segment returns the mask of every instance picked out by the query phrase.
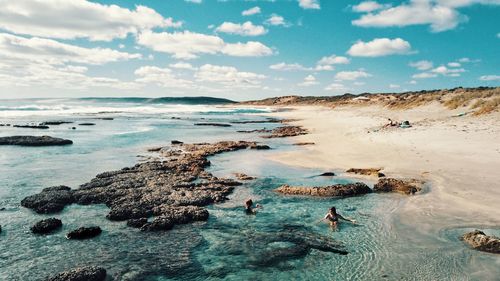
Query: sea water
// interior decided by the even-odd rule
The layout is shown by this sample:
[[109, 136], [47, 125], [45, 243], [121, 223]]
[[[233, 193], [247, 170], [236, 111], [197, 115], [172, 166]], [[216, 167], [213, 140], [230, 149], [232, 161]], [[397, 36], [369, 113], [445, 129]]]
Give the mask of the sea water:
[[[471, 250], [457, 238], [468, 229], [443, 227], [436, 235], [425, 234], [397, 213], [408, 197], [392, 194], [375, 194], [343, 199], [298, 197], [277, 194], [272, 190], [283, 184], [300, 185], [323, 185], [351, 182], [355, 180], [341, 177], [317, 177], [324, 171], [291, 167], [270, 160], [273, 153], [303, 148], [292, 146], [289, 139], [261, 139], [258, 134], [236, 133], [237, 130], [269, 129], [281, 125], [272, 123], [252, 124], [234, 124], [230, 127], [207, 127], [193, 126], [198, 122], [212, 122], [227, 123], [245, 120], [265, 120], [270, 109], [204, 104], [164, 100], [132, 99], [39, 99], [0, 101], [0, 123], [21, 124], [61, 120], [75, 123], [52, 126], [47, 130], [0, 127], [0, 136], [21, 135], [48, 135], [74, 140], [74, 145], [57, 147], [32, 147], [0, 146], [0, 208], [4, 208], [0, 213], [0, 280], [40, 280], [55, 273], [79, 266], [100, 265], [118, 280], [498, 280], [500, 261], [496, 256]], [[211, 157], [209, 171], [218, 176], [230, 178], [235, 171], [258, 177], [237, 188], [225, 203], [209, 206], [209, 221], [178, 226], [167, 232], [144, 233], [126, 226], [124, 222], [112, 222], [105, 219], [108, 209], [105, 205], [67, 206], [62, 213], [54, 215], [40, 215], [20, 206], [20, 200], [49, 186], [66, 185], [75, 188], [93, 178], [97, 173], [129, 167], [156, 154], [147, 152], [148, 148], [170, 144], [171, 139], [189, 142], [213, 142], [221, 140], [255, 140], [271, 145], [271, 151], [237, 151]], [[254, 238], [264, 234], [272, 235], [291, 227], [310, 233], [331, 237], [344, 245], [349, 254], [343, 255], [313, 250], [305, 256], [289, 257], [267, 264], [258, 262], [272, 249], [290, 246], [285, 243], [267, 243]], [[39, 219], [58, 216], [63, 222], [62, 230], [51, 235], [32, 235], [28, 229]], [[75, 241], [65, 239], [66, 232], [84, 225], [99, 225], [104, 232], [93, 240]], [[332, 205], [343, 215], [356, 219], [359, 225], [342, 223], [338, 229], [332, 229], [319, 221]], [[249, 198], [264, 206], [255, 216], [244, 215], [242, 203]], [[83, 122], [92, 122], [96, 126], [78, 126]], [[493, 229], [488, 232], [499, 235], [499, 230]]]

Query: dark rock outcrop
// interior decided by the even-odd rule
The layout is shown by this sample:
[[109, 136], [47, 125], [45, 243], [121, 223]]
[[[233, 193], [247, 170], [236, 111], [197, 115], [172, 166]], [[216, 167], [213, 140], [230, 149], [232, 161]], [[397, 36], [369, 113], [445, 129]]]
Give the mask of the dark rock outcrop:
[[0, 224], [0, 234], [2, 232], [2, 228]]
[[352, 168], [345, 171], [348, 173], [352, 173], [361, 175], [374, 176], [381, 177], [385, 177], [385, 175], [379, 171], [383, 170], [380, 168]]
[[[208, 220], [208, 211], [202, 207], [212, 204], [225, 201], [234, 188], [242, 183], [230, 179], [218, 178], [204, 170], [211, 164], [207, 157], [221, 153], [245, 149], [257, 149], [259, 145], [255, 142], [245, 142], [225, 141], [216, 143], [181, 144], [170, 147], [161, 148], [160, 153], [163, 159], [144, 162], [121, 170], [101, 173], [89, 182], [80, 186], [80, 188], [72, 190], [66, 187], [56, 187], [45, 189], [41, 193], [27, 197], [22, 201], [22, 205], [41, 213], [48, 213], [62, 210], [65, 205], [75, 203], [84, 205], [91, 204], [106, 204], [110, 209], [107, 218], [116, 221], [128, 221], [128, 226], [140, 228], [145, 231], [166, 230], [177, 224]], [[151, 222], [146, 221], [149, 217], [153, 217]]]
[[13, 127], [18, 128], [22, 128], [39, 129], [49, 129], [49, 126], [43, 125], [15, 125]]
[[381, 178], [374, 186], [374, 192], [395, 192], [409, 195], [414, 194], [422, 190], [423, 182], [419, 180], [413, 179], [403, 179], [385, 178]]
[[93, 123], [85, 122], [87, 123], [81, 123], [77, 125], [84, 126], [93, 126], [97, 124]]
[[193, 125], [198, 126], [207, 126], [224, 127], [229, 127], [233, 126], [231, 124], [219, 123], [196, 123]]
[[173, 145], [180, 145], [184, 143], [181, 141], [176, 140], [172, 140], [171, 143]]
[[51, 125], [55, 125], [70, 124], [75, 122], [69, 121], [47, 121], [40, 124], [41, 125], [49, 126]]
[[308, 134], [308, 130], [300, 126], [286, 126], [282, 127], [279, 127], [272, 130], [270, 135], [262, 136], [264, 138], [276, 138], [291, 137], [295, 136]]
[[288, 195], [302, 195], [324, 197], [338, 197], [357, 196], [373, 192], [366, 184], [359, 182], [355, 183], [347, 184], [340, 184], [328, 186], [320, 187], [316, 187], [294, 186], [284, 185], [274, 190], [277, 192]]
[[266, 129], [257, 129], [253, 130], [239, 130], [236, 132], [241, 133], [268, 133], [272, 132], [272, 130]]
[[102, 231], [100, 227], [96, 226], [92, 226], [90, 227], [81, 227], [68, 233], [66, 236], [67, 239], [74, 239], [78, 240], [89, 239], [97, 236], [101, 234]]
[[107, 276], [106, 270], [104, 268], [93, 266], [83, 267], [77, 268], [67, 271], [60, 273], [52, 277], [45, 279], [45, 281], [104, 281]]
[[298, 146], [304, 146], [311, 145], [315, 145], [315, 143], [313, 142], [296, 142], [298, 143], [294, 143], [293, 145]]
[[333, 172], [327, 172], [323, 173], [317, 176], [329, 176], [327, 177], [335, 176], [335, 173]]
[[465, 234], [460, 238], [468, 244], [473, 248], [477, 250], [496, 254], [500, 254], [500, 238], [493, 236], [489, 236], [480, 230], [476, 230]]
[[62, 221], [58, 219], [54, 218], [47, 218], [49, 219], [45, 219], [38, 222], [30, 228], [31, 231], [36, 234], [47, 234], [52, 232], [62, 227]]
[[249, 147], [252, 149], [259, 150], [267, 150], [272, 149], [267, 145], [263, 145], [253, 144]]
[[257, 179], [255, 177], [249, 176], [243, 173], [234, 173], [235, 177], [239, 180], [246, 181]]
[[44, 188], [41, 193], [29, 196], [25, 198], [21, 201], [21, 205], [27, 208], [33, 209], [36, 212], [42, 214], [49, 214], [59, 212], [63, 210], [66, 205], [74, 203], [75, 201], [71, 188], [64, 186], [55, 186], [53, 187]]
[[74, 143], [70, 140], [65, 139], [46, 136], [10, 136], [8, 137], [0, 137], [0, 145], [7, 145], [30, 146], [53, 146], [68, 145]]

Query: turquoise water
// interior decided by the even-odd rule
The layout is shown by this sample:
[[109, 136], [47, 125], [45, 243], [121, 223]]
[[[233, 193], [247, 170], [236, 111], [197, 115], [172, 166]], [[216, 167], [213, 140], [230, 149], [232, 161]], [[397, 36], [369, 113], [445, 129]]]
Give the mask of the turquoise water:
[[[263, 140], [254, 134], [242, 134], [235, 131], [274, 127], [278, 124], [236, 124], [232, 127], [194, 127], [194, 123], [202, 121], [219, 122], [265, 119], [266, 109], [229, 108], [212, 105], [184, 105], [92, 100], [31, 100], [27, 101], [0, 101], [0, 123], [17, 124], [55, 120], [73, 120], [75, 124], [62, 124], [43, 131], [0, 127], [0, 136], [23, 134], [49, 135], [72, 139], [73, 146], [32, 148], [0, 146], [0, 209], [0, 224], [3, 230], [0, 236], [0, 280], [39, 280], [48, 275], [80, 265], [102, 265], [118, 280], [498, 280], [500, 261], [497, 256], [470, 250], [456, 238], [469, 229], [437, 227], [437, 232], [429, 232], [411, 224], [396, 212], [408, 198], [397, 195], [371, 195], [344, 199], [325, 199], [282, 196], [271, 191], [282, 184], [317, 185], [348, 182], [352, 179], [314, 177], [323, 171], [290, 167], [269, 160], [270, 154], [289, 149], [301, 149], [290, 145], [290, 140], [282, 139]], [[230, 177], [235, 172], [242, 172], [259, 178], [236, 188], [227, 202], [209, 207], [210, 215], [208, 222], [175, 227], [172, 231], [157, 233], [143, 233], [122, 223], [105, 220], [108, 208], [100, 205], [83, 206], [72, 205], [56, 216], [63, 221], [63, 230], [52, 235], [36, 236], [29, 232], [29, 226], [46, 216], [36, 214], [18, 205], [23, 197], [39, 192], [43, 187], [64, 184], [75, 188], [101, 172], [130, 166], [152, 154], [146, 152], [147, 148], [167, 144], [174, 139], [189, 142], [211, 142], [221, 140], [260, 140], [275, 148], [270, 151], [238, 151], [212, 157], [210, 171], [216, 175]], [[349, 252], [346, 256], [313, 250], [306, 255], [289, 256], [263, 264], [273, 250], [290, 247], [286, 242], [269, 242], [266, 238], [291, 229], [331, 237], [344, 245]], [[317, 222], [333, 204], [341, 214], [356, 219], [361, 225], [342, 224], [337, 231]], [[65, 232], [83, 225], [99, 225], [103, 230], [102, 236], [86, 241], [69, 241], [64, 238]], [[250, 197], [265, 207], [255, 216], [245, 216], [241, 207], [243, 201]], [[93, 121], [97, 126], [83, 127], [76, 124]], [[499, 235], [498, 228], [486, 231]], [[111, 116], [114, 120], [98, 119]]]

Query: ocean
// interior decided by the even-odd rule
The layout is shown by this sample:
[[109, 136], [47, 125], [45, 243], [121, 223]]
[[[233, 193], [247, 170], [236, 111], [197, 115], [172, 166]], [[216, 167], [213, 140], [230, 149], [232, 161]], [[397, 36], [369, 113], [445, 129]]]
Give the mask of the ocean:
[[[48, 129], [15, 128], [11, 126], [0, 126], [0, 136], [25, 135], [47, 135], [73, 140], [73, 145], [56, 147], [32, 147], [0, 146], [0, 280], [41, 280], [55, 273], [80, 266], [97, 265], [104, 267], [117, 280], [498, 280], [500, 266], [495, 256], [470, 250], [458, 238], [467, 228], [444, 229], [437, 237], [429, 235], [398, 215], [397, 210], [404, 205], [408, 197], [396, 194], [372, 194], [349, 198], [315, 198], [280, 195], [272, 190], [283, 184], [298, 185], [323, 185], [354, 182], [353, 178], [316, 176], [326, 171], [293, 167], [271, 161], [272, 154], [294, 149], [305, 149], [293, 145], [291, 138], [263, 139], [259, 133], [237, 133], [238, 130], [270, 129], [284, 125], [277, 123], [231, 123], [235, 121], [266, 120], [273, 109], [262, 107], [244, 107], [227, 100], [201, 97], [193, 99], [179, 98], [103, 98], [0, 100], [0, 124], [20, 125], [50, 121], [74, 122], [52, 126]], [[170, 231], [150, 233], [127, 227], [125, 222], [113, 222], [104, 218], [110, 209], [103, 205], [70, 205], [57, 215], [40, 215], [20, 206], [20, 200], [49, 186], [64, 185], [76, 188], [100, 173], [128, 167], [156, 155], [147, 148], [169, 145], [172, 139], [190, 143], [238, 140], [258, 141], [273, 147], [268, 151], [246, 150], [226, 153], [211, 157], [208, 171], [219, 177], [233, 177], [233, 173], [244, 173], [258, 178], [237, 187], [226, 202], [209, 206], [209, 221], [176, 226]], [[291, 244], [272, 238], [291, 231], [333, 238], [344, 245], [349, 254], [343, 255], [318, 250], [296, 253], [289, 251]], [[35, 222], [47, 217], [57, 217], [63, 221], [63, 228], [54, 234], [41, 236], [32, 234], [29, 229]], [[318, 222], [332, 205], [343, 215], [357, 219], [359, 225], [344, 223], [336, 231]], [[99, 225], [104, 233], [93, 239], [79, 241], [67, 240], [64, 233], [84, 225]], [[254, 217], [243, 213], [243, 202], [249, 198], [264, 206]], [[223, 123], [231, 127], [194, 126], [200, 122]], [[82, 127], [81, 123], [95, 123]]]

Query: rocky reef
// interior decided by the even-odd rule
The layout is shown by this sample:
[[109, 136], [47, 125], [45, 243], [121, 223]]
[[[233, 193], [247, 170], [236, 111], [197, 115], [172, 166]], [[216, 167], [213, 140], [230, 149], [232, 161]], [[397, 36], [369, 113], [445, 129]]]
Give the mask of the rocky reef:
[[247, 181], [257, 179], [254, 177], [250, 176], [243, 173], [236, 173], [234, 174], [235, 176], [238, 180]]
[[496, 254], [500, 254], [500, 238], [493, 236], [489, 236], [480, 230], [476, 230], [465, 234], [460, 238], [468, 244], [473, 248], [477, 250]]
[[81, 267], [66, 271], [58, 274], [52, 277], [46, 278], [45, 281], [102, 281], [106, 280], [107, 274], [105, 269], [100, 267], [92, 266], [87, 266], [85, 267]]
[[65, 206], [74, 203], [83, 205], [94, 204], [106, 204], [110, 209], [107, 218], [116, 221], [129, 221], [128, 225], [146, 231], [167, 230], [178, 224], [183, 224], [195, 221], [203, 221], [208, 219], [208, 211], [202, 207], [214, 203], [223, 202], [236, 186], [242, 184], [231, 179], [218, 178], [203, 170], [211, 164], [207, 157], [220, 153], [246, 149], [269, 149], [269, 147], [255, 142], [235, 141], [224, 141], [216, 143], [178, 144], [160, 150], [160, 158], [115, 171], [101, 173], [89, 182], [82, 185], [77, 189], [72, 189], [66, 186], [58, 186], [43, 189], [41, 193], [29, 196], [22, 200], [22, 206], [32, 209], [36, 212], [46, 214], [53, 213], [63, 210]]
[[0, 137], [0, 145], [7, 145], [30, 146], [51, 146], [68, 145], [74, 143], [70, 140], [48, 136], [10, 136], [8, 137]]
[[97, 236], [101, 234], [102, 232], [101, 228], [97, 226], [92, 226], [90, 227], [81, 227], [70, 232], [66, 235], [67, 240], [68, 239], [74, 239], [78, 240], [89, 239]]
[[366, 184], [359, 182], [355, 183], [345, 184], [338, 184], [329, 186], [319, 187], [295, 186], [284, 185], [274, 190], [277, 192], [288, 195], [302, 195], [322, 197], [342, 197], [362, 195], [373, 192]]
[[62, 227], [62, 221], [58, 219], [54, 218], [49, 218], [37, 222], [37, 223], [30, 228], [31, 231], [36, 234], [47, 234], [52, 232]]
[[300, 126], [284, 126], [282, 127], [278, 127], [272, 130], [271, 131], [269, 135], [266, 135], [262, 137], [264, 138], [279, 138], [290, 137], [308, 134], [308, 130]]
[[385, 177], [385, 175], [379, 171], [383, 170], [380, 168], [351, 168], [346, 171], [347, 173], [351, 173], [361, 175], [372, 176], [381, 177]]
[[405, 179], [385, 178], [381, 178], [374, 186], [374, 192], [395, 192], [410, 195], [414, 194], [417, 192], [421, 191], [423, 186], [424, 182], [414, 179]]
[[233, 126], [231, 124], [219, 123], [196, 123], [193, 125], [198, 126], [206, 126], [223, 127], [229, 127]]

